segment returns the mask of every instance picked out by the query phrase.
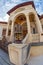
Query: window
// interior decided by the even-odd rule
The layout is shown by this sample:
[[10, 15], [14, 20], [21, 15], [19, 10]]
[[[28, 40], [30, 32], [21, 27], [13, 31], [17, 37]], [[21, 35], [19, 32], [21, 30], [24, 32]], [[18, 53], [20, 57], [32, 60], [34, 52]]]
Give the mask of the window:
[[14, 36], [16, 40], [20, 40], [20, 38], [22, 35], [22, 28], [20, 24], [16, 24], [14, 27], [14, 32], [15, 30], [14, 35]]
[[35, 28], [33, 28], [33, 34], [37, 33], [35, 32]]
[[6, 29], [3, 29], [2, 34], [2, 35], [6, 35]]
[[9, 28], [8, 32], [8, 36], [12, 35], [11, 34], [11, 30]]
[[30, 12], [29, 17], [30, 22], [34, 22], [35, 20], [35, 16], [32, 12], [31, 14]]

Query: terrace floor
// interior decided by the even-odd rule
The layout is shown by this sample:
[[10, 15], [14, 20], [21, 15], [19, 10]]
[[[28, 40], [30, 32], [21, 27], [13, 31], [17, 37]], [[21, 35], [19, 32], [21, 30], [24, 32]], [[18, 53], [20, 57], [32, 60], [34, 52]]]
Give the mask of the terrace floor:
[[[1, 49], [0, 50], [0, 65], [15, 65], [10, 62], [8, 54], [6, 53]], [[28, 64], [29, 65], [43, 65], [43, 56], [39, 56], [35, 57], [30, 57]]]

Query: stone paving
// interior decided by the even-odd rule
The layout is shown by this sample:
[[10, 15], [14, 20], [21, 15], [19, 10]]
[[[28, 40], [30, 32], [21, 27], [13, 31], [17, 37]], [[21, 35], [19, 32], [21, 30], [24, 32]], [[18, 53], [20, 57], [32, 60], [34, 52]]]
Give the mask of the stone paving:
[[1, 49], [0, 50], [0, 65], [15, 65], [10, 62], [8, 54], [6, 53]]
[[43, 65], [43, 55], [39, 55], [41, 56], [31, 57], [30, 58], [28, 64], [29, 65]]

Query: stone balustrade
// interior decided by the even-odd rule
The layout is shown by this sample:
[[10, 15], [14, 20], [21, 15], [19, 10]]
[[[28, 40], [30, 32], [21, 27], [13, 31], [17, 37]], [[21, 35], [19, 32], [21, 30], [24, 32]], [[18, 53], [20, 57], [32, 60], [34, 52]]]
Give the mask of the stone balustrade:
[[40, 35], [38, 34], [32, 34], [32, 42], [40, 42]]
[[[43, 35], [41, 34], [31, 34], [32, 39], [31, 42], [43, 42]], [[12, 41], [11, 40], [10, 38], [12, 37], [8, 36], [7, 39], [8, 41]]]

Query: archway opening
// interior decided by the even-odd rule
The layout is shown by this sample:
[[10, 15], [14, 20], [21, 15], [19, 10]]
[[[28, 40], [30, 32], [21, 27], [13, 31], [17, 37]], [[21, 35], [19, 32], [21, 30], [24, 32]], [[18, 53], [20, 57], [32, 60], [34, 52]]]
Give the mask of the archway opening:
[[29, 15], [30, 25], [31, 29], [31, 33], [34, 34], [38, 33], [37, 26], [36, 27], [36, 22], [34, 13], [30, 12]]
[[19, 41], [19, 42], [23, 40], [25, 37], [27, 33], [27, 27], [26, 18], [24, 14], [20, 14], [22, 15], [19, 15], [16, 19], [14, 23], [14, 41], [17, 41], [15, 42]]

